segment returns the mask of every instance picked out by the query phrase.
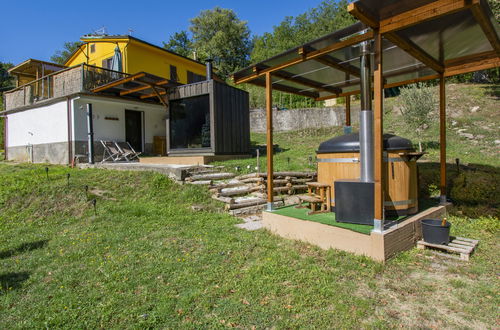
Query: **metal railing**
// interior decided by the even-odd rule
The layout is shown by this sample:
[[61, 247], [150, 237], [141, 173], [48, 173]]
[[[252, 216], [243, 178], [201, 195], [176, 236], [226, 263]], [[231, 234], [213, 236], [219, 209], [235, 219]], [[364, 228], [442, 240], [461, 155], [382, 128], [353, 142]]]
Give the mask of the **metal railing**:
[[5, 99], [4, 109], [9, 110], [38, 103], [44, 101], [55, 98], [62, 97], [81, 92], [92, 92], [93, 89], [119, 79], [129, 76], [129, 74], [85, 64], [80, 65], [71, 67], [47, 75], [11, 90], [4, 92], [4, 101]]

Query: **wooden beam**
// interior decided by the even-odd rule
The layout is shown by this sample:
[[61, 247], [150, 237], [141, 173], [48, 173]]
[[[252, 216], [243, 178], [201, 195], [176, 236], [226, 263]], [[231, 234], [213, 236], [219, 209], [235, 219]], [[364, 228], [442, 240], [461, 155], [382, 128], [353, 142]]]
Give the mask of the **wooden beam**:
[[[151, 85], [145, 85], [133, 89], [125, 90], [120, 92], [120, 96], [122, 96], [137, 92], [151, 88]], [[168, 80], [163, 80], [159, 82], [152, 85], [156, 86], [160, 86], [168, 83]]]
[[156, 91], [156, 94], [155, 92], [148, 94], [142, 95], [141, 94], [140, 99], [145, 99], [158, 96], [159, 95], [165, 95], [168, 93], [165, 91]]
[[[384, 89], [410, 84], [431, 80], [440, 78], [438, 74], [433, 74], [435, 75], [430, 75], [418, 78], [411, 79], [399, 82], [384, 85]], [[337, 96], [331, 95], [333, 96], [329, 96], [319, 97], [314, 100], [318, 101], [322, 101], [339, 97], [344, 97], [344, 96], [360, 94], [360, 90], [354, 90], [356, 91], [344, 92], [342, 93]]]
[[445, 79], [444, 75], [440, 75], [439, 86], [439, 95], [440, 115], [439, 119], [440, 125], [440, 172], [440, 199], [441, 203], [446, 203], [446, 104], [445, 83]]
[[342, 92], [343, 91], [339, 88], [324, 86], [320, 83], [318, 83], [314, 81], [300, 76], [294, 77], [294, 75], [286, 72], [284, 71], [274, 71], [273, 76], [289, 81], [297, 83], [305, 86], [317, 89], [319, 91], [330, 92], [328, 93], [338, 94]]
[[472, 10], [473, 15], [477, 22], [481, 27], [485, 35], [489, 41], [492, 47], [499, 56], [500, 54], [500, 41], [495, 29], [491, 22], [489, 18], [484, 11], [484, 7], [480, 4], [478, 4], [471, 7], [471, 12]]
[[373, 29], [379, 28], [379, 24], [378, 20], [372, 12], [370, 11], [364, 6], [360, 3], [354, 2], [349, 4], [347, 9], [349, 13], [365, 24]]
[[[410, 40], [401, 36], [394, 32], [388, 32], [383, 36], [394, 44], [418, 60], [437, 72], [443, 72], [443, 67], [440, 63], [421, 48]], [[373, 29], [379, 28], [379, 23], [374, 13], [360, 3], [351, 3], [348, 7], [349, 12], [365, 24], [369, 26]]]
[[133, 75], [129, 77], [121, 79], [96, 88], [91, 91], [93, 92], [98, 92], [117, 86], [123, 84], [127, 82], [133, 81], [146, 75], [145, 73], [138, 73], [140, 74]]
[[449, 77], [455, 75], [466, 73], [482, 70], [498, 67], [500, 67], [500, 56], [495, 56], [497, 57], [486, 59], [481, 59], [463, 64], [459, 65], [451, 66], [445, 68], [444, 76]]
[[376, 30], [374, 41], [374, 105], [374, 173], [375, 188], [374, 197], [375, 202], [374, 209], [374, 218], [381, 221], [381, 227], [383, 231], [384, 215], [384, 182], [383, 159], [383, 101], [384, 95], [383, 62], [382, 35]]
[[[300, 91], [300, 90], [295, 88], [277, 84], [273, 84], [273, 89], [276, 90], [284, 92], [293, 94], [307, 97], [312, 98], [316, 98], [320, 95], [316, 92], [304, 91]], [[258, 80], [254, 80], [256, 81], [251, 81], [250, 83], [257, 86], [266, 87], [266, 83]]]
[[492, 51], [488, 51], [480, 53], [475, 53], [468, 55], [444, 61], [444, 67], [447, 68], [454, 67], [467, 64], [469, 63], [473, 63], [479, 61], [484, 61], [496, 58], [499, 56], [494, 50]]
[[430, 3], [388, 18], [380, 21], [379, 25], [380, 33], [384, 34], [407, 28], [417, 24], [421, 24], [426, 22], [443, 16], [452, 14], [472, 7], [475, 5], [479, 4], [479, 0], [438, 0]]
[[406, 38], [400, 36], [395, 33], [388, 33], [384, 36], [394, 44], [406, 52], [438, 73], [442, 73], [444, 70], [443, 66], [435, 59], [427, 53], [421, 48], [410, 40]]
[[[151, 86], [152, 89], [154, 93], [162, 104], [163, 105], [168, 108], [168, 106], [164, 99], [163, 100], [162, 94], [161, 96], [155, 86]], [[166, 90], [165, 93], [166, 95]]]
[[317, 58], [329, 53], [343, 48], [348, 47], [373, 38], [373, 31], [368, 31], [367, 33], [354, 36], [350, 38], [330, 45], [321, 49], [313, 51], [297, 58], [289, 60], [279, 65], [261, 70], [257, 70], [257, 71], [245, 77], [237, 78], [233, 77], [235, 84], [239, 84], [248, 82], [268, 73], [272, 73], [294, 65], [300, 63]]
[[340, 64], [341, 61], [331, 56], [326, 55], [324, 56], [313, 59], [316, 61], [322, 64], [338, 70], [352, 75], [358, 77], [360, 77], [360, 70], [354, 66], [350, 65], [348, 65]]
[[272, 206], [274, 200], [273, 179], [273, 129], [272, 106], [272, 89], [273, 91], [272, 78], [271, 73], [267, 72], [265, 76], [266, 78], [266, 116], [267, 124], [266, 122], [267, 130], [266, 128], [267, 136], [267, 145], [266, 149], [267, 155], [267, 182], [268, 208]]
[[345, 126], [351, 126], [351, 111], [350, 100], [350, 96], [351, 95], [345, 97], [346, 114], [345, 112], [346, 117], [345, 122]]

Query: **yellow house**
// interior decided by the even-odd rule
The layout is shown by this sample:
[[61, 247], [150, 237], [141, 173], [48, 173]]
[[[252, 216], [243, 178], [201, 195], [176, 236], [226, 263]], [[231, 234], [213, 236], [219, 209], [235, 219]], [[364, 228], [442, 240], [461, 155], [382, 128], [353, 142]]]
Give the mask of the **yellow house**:
[[111, 68], [111, 60], [114, 54], [114, 50], [118, 46], [122, 54], [122, 64], [124, 72], [132, 74], [140, 72], [146, 72], [178, 82], [182, 84], [187, 84], [205, 80], [206, 68], [204, 64], [128, 35], [122, 36], [85, 36], [80, 39], [84, 43], [80, 48], [75, 51], [65, 63], [66, 66], [72, 66], [84, 63], [105, 68]]

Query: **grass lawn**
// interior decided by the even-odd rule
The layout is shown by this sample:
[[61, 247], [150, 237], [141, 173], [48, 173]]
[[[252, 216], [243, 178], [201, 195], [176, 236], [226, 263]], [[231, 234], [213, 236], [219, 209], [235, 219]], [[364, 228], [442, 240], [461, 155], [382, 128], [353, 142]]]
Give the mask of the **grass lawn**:
[[[365, 258], [334, 250], [324, 251], [310, 245], [279, 238], [263, 230], [248, 232], [234, 227], [238, 220], [220, 211], [203, 188], [189, 185], [179, 186], [160, 174], [101, 170], [74, 170], [51, 165], [47, 182], [44, 166], [0, 164], [0, 264], [0, 328], [78, 327], [101, 328], [146, 327], [192, 328], [209, 327], [278, 328], [313, 327], [323, 328], [396, 327], [497, 327], [499, 314], [498, 247], [499, 221], [490, 217], [469, 218], [450, 216], [454, 234], [481, 239], [480, 247], [470, 263], [445, 260], [414, 250], [401, 254], [384, 265]], [[206, 204], [205, 212], [191, 211], [192, 204]], [[97, 216], [89, 200], [95, 198], [97, 202]], [[89, 194], [85, 193], [84, 185], [89, 185]], [[67, 173], [71, 180], [67, 186]]]
[[[469, 263], [442, 258], [416, 249], [402, 253], [384, 264], [336, 250], [325, 251], [307, 244], [283, 239], [262, 230], [249, 232], [234, 227], [239, 220], [221, 211], [221, 205], [211, 199], [204, 188], [191, 185], [179, 186], [161, 174], [90, 169], [81, 170], [49, 165], [49, 181], [43, 165], [19, 165], [0, 163], [0, 328], [223, 328], [227, 327], [256, 328], [367, 328], [378, 327], [447, 328], [500, 328], [500, 270], [499, 171], [498, 148], [494, 141], [499, 138], [498, 102], [487, 97], [488, 88], [457, 85], [449, 88], [451, 114], [449, 123], [488, 137], [474, 140], [464, 139], [450, 129], [448, 190], [455, 206], [449, 217], [453, 235], [479, 239], [480, 245]], [[339, 128], [277, 133], [275, 141], [285, 150], [276, 155], [276, 170], [315, 170], [308, 158], [321, 141], [341, 133]], [[436, 125], [431, 125], [426, 138], [429, 153], [425, 163], [419, 164], [420, 198], [436, 197], [439, 180]], [[385, 124], [397, 134], [411, 137], [411, 132], [404, 132], [397, 115], [388, 115]], [[229, 170], [237, 166], [255, 165], [255, 159], [222, 162]], [[457, 169], [453, 160], [458, 157], [468, 165]], [[480, 112], [471, 114], [468, 109], [474, 104], [480, 105]], [[265, 135], [252, 135], [254, 143], [262, 143]], [[205, 205], [204, 211], [192, 211], [192, 204]], [[387, 110], [392, 112], [395, 100], [387, 99]], [[96, 215], [91, 202], [96, 199]], [[260, 161], [265, 170], [264, 157]]]

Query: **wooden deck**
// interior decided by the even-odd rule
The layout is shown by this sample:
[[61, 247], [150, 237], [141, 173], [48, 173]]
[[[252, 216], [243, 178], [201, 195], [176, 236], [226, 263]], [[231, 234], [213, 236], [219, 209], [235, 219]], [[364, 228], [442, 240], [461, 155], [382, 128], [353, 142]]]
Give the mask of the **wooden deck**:
[[421, 220], [425, 218], [436, 218], [442, 215], [446, 212], [446, 206], [439, 205], [425, 210], [404, 220], [381, 233], [371, 232], [369, 235], [351, 230], [311, 221], [302, 220], [287, 216], [276, 214], [272, 212], [263, 212], [263, 226], [267, 229], [275, 234], [285, 238], [303, 241], [320, 247], [324, 249], [328, 249], [333, 248], [367, 256], [375, 260], [383, 262], [400, 252], [413, 248], [422, 237], [421, 228]]

